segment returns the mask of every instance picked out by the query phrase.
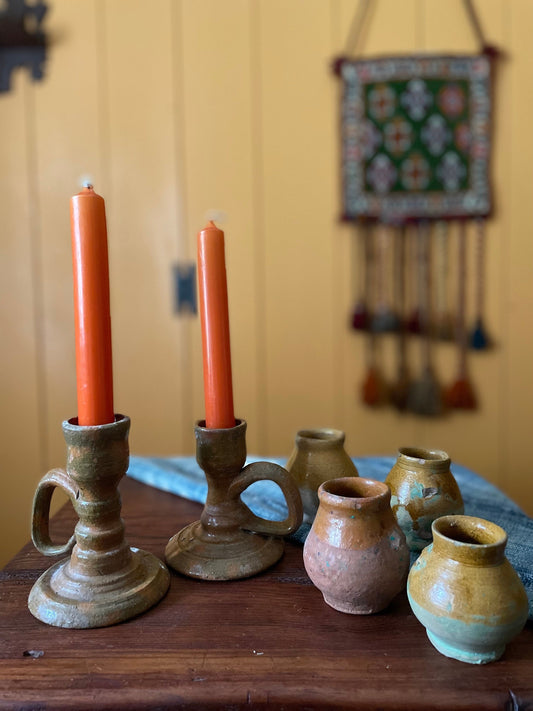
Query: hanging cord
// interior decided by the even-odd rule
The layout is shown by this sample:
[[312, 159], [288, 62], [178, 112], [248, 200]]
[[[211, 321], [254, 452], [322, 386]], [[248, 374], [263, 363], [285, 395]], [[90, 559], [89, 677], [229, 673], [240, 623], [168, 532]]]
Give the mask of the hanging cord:
[[470, 346], [476, 350], [483, 350], [489, 347], [490, 341], [485, 329], [483, 321], [483, 309], [485, 290], [484, 268], [485, 246], [485, 220], [479, 217], [476, 221], [476, 242], [475, 240], [476, 253], [475, 257], [476, 263], [476, 284], [475, 307], [475, 320], [473, 328], [470, 334]]
[[394, 276], [396, 309], [399, 319], [397, 342], [397, 378], [391, 389], [390, 398], [395, 407], [400, 411], [406, 410], [410, 382], [407, 364], [405, 318], [405, 295], [406, 291], [405, 268], [405, 253], [407, 233], [406, 225], [401, 225], [397, 230], [395, 255]]
[[421, 345], [422, 371], [420, 377], [413, 381], [410, 386], [407, 401], [407, 408], [418, 414], [426, 416], [435, 416], [441, 414], [442, 409], [441, 388], [433, 372], [431, 361], [431, 330], [430, 317], [431, 311], [430, 288], [431, 281], [430, 264], [430, 227], [428, 221], [421, 221], [418, 225], [419, 255], [420, 311], [422, 328], [421, 333], [423, 339]]
[[364, 222], [355, 226], [355, 236], [357, 249], [353, 249], [354, 255], [354, 271], [356, 283], [354, 290], [356, 297], [356, 302], [351, 317], [351, 327], [355, 330], [366, 330], [369, 325], [370, 274], [370, 261], [368, 251], [368, 246], [370, 239], [370, 226], [368, 222]]
[[350, 26], [345, 47], [345, 51], [347, 55], [354, 53], [362, 32], [364, 24], [366, 20], [369, 8], [370, 8], [371, 0], [360, 0]]
[[457, 323], [456, 327], [457, 333], [457, 341], [460, 353], [459, 360], [459, 378], [466, 378], [466, 353], [467, 347], [466, 324], [466, 291], [467, 271], [466, 248], [466, 221], [461, 219], [459, 227], [458, 262], [458, 285], [457, 308]]
[[472, 386], [468, 378], [467, 369], [467, 337], [465, 325], [467, 266], [466, 243], [466, 220], [461, 220], [459, 224], [458, 265], [458, 277], [457, 316], [457, 345], [459, 353], [459, 362], [457, 380], [448, 390], [446, 394], [446, 399], [448, 406], [457, 409], [475, 409], [477, 405], [476, 397]]
[[463, 6], [464, 6], [469, 20], [479, 45], [484, 51], [488, 46], [479, 18], [473, 4], [472, 0], [463, 0]]
[[421, 271], [421, 291], [422, 295], [421, 306], [422, 330], [423, 338], [423, 367], [429, 371], [431, 364], [431, 281], [430, 258], [430, 228], [428, 222], [423, 222], [420, 227]]
[[[355, 56], [357, 47], [359, 43], [364, 25], [367, 20], [372, 0], [360, 0], [357, 7], [349, 29], [347, 40], [345, 44], [345, 54], [348, 56]], [[478, 15], [474, 7], [473, 0], [462, 0], [462, 4], [473, 32], [482, 51], [489, 49]]]
[[437, 274], [436, 295], [436, 326], [435, 335], [441, 340], [449, 341], [453, 339], [454, 331], [453, 325], [451, 321], [448, 303], [449, 268], [448, 249], [448, 243], [449, 239], [448, 230], [448, 223], [444, 220], [440, 220], [436, 226], [436, 270]]

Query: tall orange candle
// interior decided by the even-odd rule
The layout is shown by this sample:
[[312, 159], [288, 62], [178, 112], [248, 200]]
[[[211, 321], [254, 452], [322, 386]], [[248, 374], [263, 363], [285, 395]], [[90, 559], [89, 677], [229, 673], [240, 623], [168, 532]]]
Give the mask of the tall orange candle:
[[198, 265], [199, 299], [202, 334], [206, 428], [230, 428], [235, 426], [233, 398], [226, 270], [225, 263], [224, 234], [211, 220], [206, 227], [198, 233]]
[[86, 185], [83, 190], [71, 198], [71, 223], [73, 266], [75, 331], [78, 411], [78, 425], [98, 425], [114, 422], [112, 362], [108, 255], [105, 205], [103, 198], [95, 193], [91, 185]]

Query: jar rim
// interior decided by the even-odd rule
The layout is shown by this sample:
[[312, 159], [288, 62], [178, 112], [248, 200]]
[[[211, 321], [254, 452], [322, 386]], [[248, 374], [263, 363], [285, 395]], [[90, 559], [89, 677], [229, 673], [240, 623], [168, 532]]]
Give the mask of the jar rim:
[[478, 517], [457, 514], [439, 517], [432, 524], [432, 529], [434, 540], [438, 540], [457, 551], [482, 551], [487, 552], [504, 549], [508, 538], [505, 530], [495, 523]]
[[414, 446], [403, 446], [398, 449], [398, 454], [402, 457], [419, 463], [426, 462], [436, 463], [445, 462], [449, 462], [450, 460], [448, 453], [443, 450]]
[[315, 428], [307, 428], [298, 430], [296, 437], [304, 440], [321, 441], [327, 442], [332, 441], [337, 441], [340, 439], [344, 439], [345, 433], [341, 430], [333, 428], [321, 427]]
[[385, 501], [388, 503], [390, 499], [390, 490], [387, 484], [373, 479], [361, 477], [342, 477], [328, 480], [322, 483], [318, 490], [319, 499], [342, 508], [352, 508], [355, 506], [359, 508], [366, 505], [370, 506]]

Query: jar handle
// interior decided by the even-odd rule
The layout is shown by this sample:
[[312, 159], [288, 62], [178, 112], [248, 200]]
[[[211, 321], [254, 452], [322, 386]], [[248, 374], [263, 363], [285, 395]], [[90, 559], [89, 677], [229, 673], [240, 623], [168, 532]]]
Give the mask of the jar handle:
[[272, 462], [254, 462], [244, 467], [238, 477], [234, 480], [229, 489], [230, 496], [237, 497], [254, 482], [268, 480], [275, 482], [282, 490], [288, 509], [288, 514], [286, 519], [282, 521], [274, 521], [258, 517], [241, 501], [243, 507], [247, 515], [241, 524], [241, 528], [257, 533], [279, 536], [285, 536], [296, 531], [302, 523], [303, 515], [302, 503], [299, 490], [291, 475], [282, 467]]
[[66, 544], [54, 544], [50, 537], [49, 529], [50, 507], [52, 496], [55, 488], [59, 487], [65, 491], [72, 501], [76, 499], [79, 494], [78, 490], [74, 487], [68, 473], [62, 469], [52, 469], [40, 480], [34, 496], [32, 518], [32, 541], [39, 552], [47, 556], [56, 556], [70, 553], [77, 541], [74, 533]]

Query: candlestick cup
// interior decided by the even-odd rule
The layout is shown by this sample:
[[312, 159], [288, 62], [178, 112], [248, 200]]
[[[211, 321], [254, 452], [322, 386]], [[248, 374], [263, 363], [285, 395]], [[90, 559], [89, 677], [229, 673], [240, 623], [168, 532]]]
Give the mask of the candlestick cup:
[[[282, 556], [284, 548], [282, 536], [292, 533], [301, 525], [303, 513], [299, 491], [291, 476], [283, 467], [271, 462], [254, 462], [246, 466], [246, 421], [237, 419], [233, 428], [207, 429], [203, 420], [195, 426], [197, 462], [205, 473], [208, 486], [207, 498], [200, 520], [191, 524], [172, 537], [167, 545], [165, 554], [168, 565], [177, 571], [191, 577], [209, 580], [230, 580], [248, 577], [258, 573], [273, 565]], [[272, 521], [256, 516], [240, 498], [241, 493], [252, 484], [261, 480], [272, 480], [282, 489], [288, 508], [288, 517], [283, 521]]]
[[[147, 610], [161, 599], [168, 589], [170, 577], [165, 565], [150, 553], [129, 546], [125, 539], [118, 483], [127, 471], [129, 456], [128, 444], [129, 418], [116, 414], [114, 423], [91, 426], [79, 426], [76, 419], [63, 422], [63, 432], [67, 447], [67, 470], [53, 469], [42, 478], [35, 493], [32, 522], [32, 539], [37, 549], [45, 555], [50, 556], [72, 553], [49, 569], [37, 580], [30, 593], [28, 605], [33, 615], [44, 622], [58, 627], [79, 628], [101, 627], [121, 622]], [[50, 501], [55, 487], [63, 489], [68, 495], [79, 518], [74, 534], [65, 545], [56, 545], [51, 540], [49, 532]]]

